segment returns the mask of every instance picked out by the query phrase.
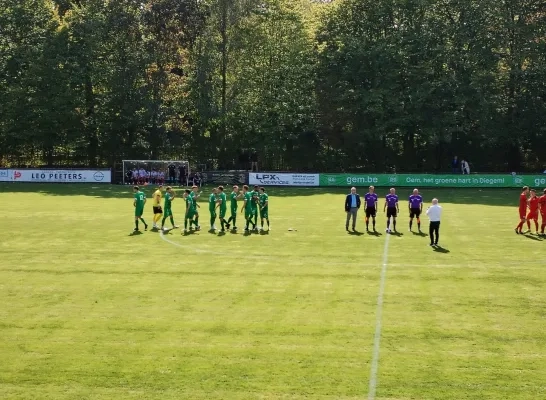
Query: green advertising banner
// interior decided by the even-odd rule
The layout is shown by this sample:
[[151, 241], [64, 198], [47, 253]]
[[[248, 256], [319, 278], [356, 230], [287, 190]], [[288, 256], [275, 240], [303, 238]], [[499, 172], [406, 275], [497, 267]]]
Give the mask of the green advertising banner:
[[439, 175], [417, 174], [319, 174], [319, 186], [381, 186], [418, 187], [449, 187], [456, 188], [473, 187], [482, 188], [486, 187], [503, 188], [527, 186], [537, 188], [546, 187], [546, 175], [517, 175], [513, 174], [497, 175], [476, 174], [470, 175]]

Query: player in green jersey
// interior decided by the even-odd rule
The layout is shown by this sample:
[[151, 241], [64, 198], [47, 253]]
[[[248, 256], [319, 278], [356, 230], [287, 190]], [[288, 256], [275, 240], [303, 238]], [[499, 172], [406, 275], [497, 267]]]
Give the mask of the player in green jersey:
[[225, 232], [225, 228], [229, 229], [230, 225], [228, 223], [225, 219], [225, 218], [227, 211], [227, 198], [225, 193], [224, 192], [224, 188], [223, 186], [219, 186], [217, 190], [217, 200], [218, 206], [216, 207], [220, 209], [219, 217], [221, 224], [221, 232]]
[[259, 189], [258, 185], [254, 185], [254, 189], [251, 193], [252, 201], [251, 203], [253, 208], [253, 219], [254, 231], [258, 231], [257, 223], [258, 221], [259, 201]]
[[229, 197], [230, 201], [230, 205], [231, 215], [227, 222], [227, 229], [231, 228], [230, 227], [231, 222], [233, 221], [233, 230], [235, 231], [237, 230], [236, 223], [238, 205], [237, 200], [241, 195], [239, 192], [239, 188], [237, 185], [233, 185], [233, 190]]
[[144, 212], [144, 208], [146, 201], [146, 197], [144, 193], [140, 189], [138, 186], [134, 186], [133, 190], [134, 192], [134, 200], [133, 204], [135, 208], [135, 227], [134, 231], [139, 233], [139, 220], [143, 222], [146, 231], [149, 228], [142, 216]]
[[183, 234], [188, 232], [188, 223], [189, 221], [190, 229], [194, 223], [197, 227], [197, 223], [194, 219], [197, 213], [194, 204], [192, 197], [190, 196], [191, 192], [189, 189], [186, 189], [183, 195], [186, 204], [186, 208], [184, 226], [184, 230]]
[[261, 230], [263, 230], [264, 223], [264, 219], [267, 221], [268, 231], [270, 230], [270, 224], [268, 214], [268, 196], [266, 192], [264, 187], [260, 187], [259, 192], [259, 205], [260, 209], [261, 225]]
[[244, 185], [243, 188], [244, 203], [241, 212], [241, 214], [244, 210], [246, 223], [245, 229], [245, 233], [249, 231], [249, 224], [252, 224], [255, 230], [256, 226], [252, 221], [254, 214], [255, 216], [256, 209], [252, 205], [253, 200], [252, 199], [252, 195], [247, 185]]
[[198, 186], [193, 185], [195, 186], [192, 186], [192, 190], [189, 196], [192, 200], [195, 212], [195, 220], [196, 230], [200, 230], [198, 208], [200, 207], [197, 203], [197, 199], [201, 194], [203, 192], [198, 192], [199, 189]]
[[175, 197], [175, 193], [169, 185], [166, 189], [164, 204], [164, 213], [162, 221], [161, 230], [161, 231], [165, 231], [164, 225], [167, 218], [169, 217], [172, 225], [172, 229], [175, 229], [179, 227], [175, 225], [172, 210], [172, 201], [173, 201]]
[[215, 225], [215, 221], [217, 216], [216, 212], [217, 198], [217, 188], [212, 188], [212, 192], [209, 196], [209, 201], [210, 223], [210, 232], [214, 232], [216, 229]]

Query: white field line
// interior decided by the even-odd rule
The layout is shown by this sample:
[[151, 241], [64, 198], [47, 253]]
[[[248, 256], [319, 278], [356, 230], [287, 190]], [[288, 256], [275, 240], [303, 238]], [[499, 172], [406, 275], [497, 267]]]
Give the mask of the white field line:
[[390, 235], [387, 235], [384, 246], [382, 265], [380, 277], [379, 289], [377, 301], [376, 320], [371, 367], [369, 382], [368, 400], [374, 400], [376, 392], [380, 350], [380, 346], [382, 327], [382, 320], [383, 302], [387, 272], [388, 258]]

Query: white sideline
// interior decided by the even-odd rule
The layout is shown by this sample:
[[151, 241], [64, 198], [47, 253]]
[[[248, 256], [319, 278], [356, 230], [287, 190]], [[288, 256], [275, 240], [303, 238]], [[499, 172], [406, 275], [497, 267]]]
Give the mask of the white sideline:
[[380, 350], [380, 345], [382, 326], [382, 315], [383, 301], [387, 271], [388, 259], [388, 255], [390, 236], [388, 233], [385, 240], [383, 255], [382, 266], [380, 277], [379, 289], [377, 301], [376, 318], [376, 324], [375, 328], [373, 349], [371, 367], [369, 383], [368, 400], [374, 400], [377, 386], [377, 377], [379, 360]]

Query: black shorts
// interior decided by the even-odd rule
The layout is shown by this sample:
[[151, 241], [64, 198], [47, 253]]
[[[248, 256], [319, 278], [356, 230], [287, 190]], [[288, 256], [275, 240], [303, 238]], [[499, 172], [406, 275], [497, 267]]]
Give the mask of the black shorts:
[[421, 213], [421, 209], [419, 208], [411, 208], [410, 211], [410, 218], [414, 218], [415, 217], [419, 218]]
[[154, 206], [153, 209], [153, 213], [156, 214], [161, 214], [163, 213], [162, 208], [161, 206]]
[[387, 218], [393, 217], [397, 217], [397, 211], [396, 207], [388, 207], [387, 210]]
[[374, 207], [366, 207], [365, 211], [366, 215], [367, 218], [371, 217], [375, 218], [376, 216], [376, 208]]

